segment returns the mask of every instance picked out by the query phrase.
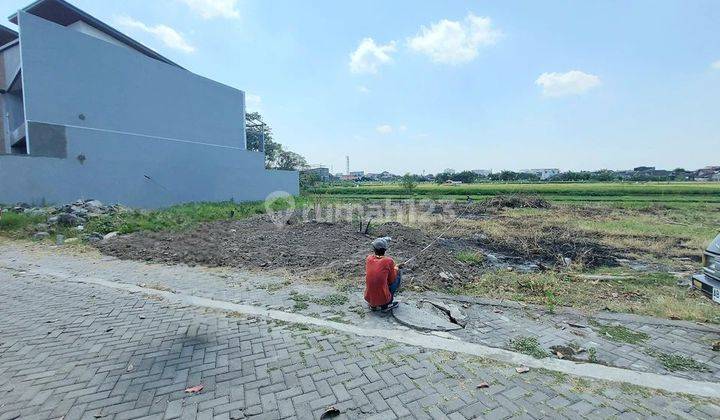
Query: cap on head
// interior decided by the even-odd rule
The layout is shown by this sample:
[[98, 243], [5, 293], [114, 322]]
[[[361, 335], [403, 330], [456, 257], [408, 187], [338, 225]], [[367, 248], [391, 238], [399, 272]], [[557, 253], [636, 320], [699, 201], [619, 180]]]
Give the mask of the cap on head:
[[378, 238], [373, 241], [372, 244], [373, 249], [378, 250], [387, 250], [389, 246], [390, 237], [382, 237], [382, 238]]

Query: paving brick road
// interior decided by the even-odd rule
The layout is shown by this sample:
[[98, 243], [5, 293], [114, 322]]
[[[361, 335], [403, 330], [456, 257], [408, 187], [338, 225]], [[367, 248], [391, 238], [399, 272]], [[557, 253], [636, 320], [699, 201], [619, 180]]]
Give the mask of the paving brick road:
[[[469, 297], [461, 305], [467, 316], [467, 327], [452, 334], [459, 339], [493, 347], [511, 349], [510, 338], [535, 337], [546, 352], [554, 345], [574, 345], [593, 350], [599, 363], [632, 370], [720, 383], [720, 352], [712, 351], [713, 343], [720, 340], [720, 328], [716, 325], [642, 317], [629, 314], [597, 313], [592, 315], [560, 309], [551, 314], [542, 307], [524, 306], [520, 307], [477, 304]], [[401, 328], [391, 317], [382, 318], [368, 314], [359, 284], [346, 283], [289, 281], [282, 273], [250, 273], [229, 268], [190, 267], [183, 265], [150, 264], [136, 261], [125, 261], [92, 253], [83, 248], [81, 253], [74, 252], [72, 247], [52, 247], [14, 242], [0, 244], [0, 265], [20, 269], [100, 278], [113, 281], [224, 301], [267, 307], [372, 328]], [[648, 339], [634, 344], [613, 340], [597, 329], [596, 325], [615, 323], [647, 334]], [[665, 368], [656, 353], [682, 355], [700, 363], [703, 369], [669, 370]], [[424, 294], [414, 293], [403, 290], [399, 299], [410, 302], [425, 298]], [[317, 303], [312, 298], [324, 297], [327, 302]], [[590, 352], [586, 351], [578, 357], [587, 358]], [[303, 306], [297, 305], [298, 299], [303, 297]], [[347, 302], [336, 299], [345, 295]]]
[[[538, 369], [518, 375], [513, 367], [458, 354], [410, 347], [379, 339], [368, 340], [296, 324], [286, 324], [173, 304], [151, 297], [8, 270], [0, 268], [0, 420], [20, 418], [109, 419], [144, 418], [317, 418], [328, 405], [335, 405], [346, 418], [542, 418], [607, 418], [612, 417], [719, 418], [718, 401], [657, 392], [632, 386], [581, 379]], [[186, 388], [198, 385], [205, 387], [197, 394], [185, 393]], [[484, 380], [491, 386], [482, 390], [475, 386]]]

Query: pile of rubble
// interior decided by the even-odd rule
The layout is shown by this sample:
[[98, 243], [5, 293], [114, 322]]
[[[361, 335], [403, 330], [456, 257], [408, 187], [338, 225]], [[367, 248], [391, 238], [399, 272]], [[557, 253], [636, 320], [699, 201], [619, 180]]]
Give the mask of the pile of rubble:
[[[129, 209], [119, 205], [106, 205], [98, 200], [90, 199], [88, 200], [78, 200], [70, 204], [46, 207], [36, 207], [23, 203], [19, 203], [14, 206], [2, 209], [3, 212], [12, 212], [25, 214], [29, 216], [42, 217], [46, 220], [35, 225], [33, 239], [40, 240], [49, 237], [51, 233], [57, 233], [60, 228], [74, 229], [78, 232], [85, 232], [85, 224], [92, 219], [107, 215], [113, 215], [118, 213], [130, 211]], [[90, 241], [102, 240], [106, 235], [96, 232], [88, 232], [77, 235], [82, 239]]]

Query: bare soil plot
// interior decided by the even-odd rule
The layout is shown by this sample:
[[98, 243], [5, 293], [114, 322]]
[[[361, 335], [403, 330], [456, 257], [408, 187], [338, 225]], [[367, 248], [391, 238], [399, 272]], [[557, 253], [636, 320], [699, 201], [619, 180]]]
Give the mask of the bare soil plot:
[[250, 269], [284, 269], [298, 277], [320, 277], [330, 274], [340, 278], [359, 279], [363, 276], [364, 258], [370, 251], [370, 243], [374, 237], [387, 236], [393, 237], [390, 254], [399, 263], [415, 255], [435, 240], [439, 233], [444, 233], [444, 237], [408, 265], [408, 279], [416, 289], [449, 290], [466, 287], [488, 271], [506, 269], [525, 272], [567, 269], [571, 266], [592, 268], [618, 265], [618, 260], [628, 256], [627, 250], [604, 243], [600, 234], [584, 231], [572, 226], [503, 216], [504, 207], [541, 209], [546, 212], [553, 212], [544, 201], [521, 203], [513, 200], [458, 207], [452, 218], [440, 214], [429, 220], [414, 220], [409, 226], [396, 222], [375, 222], [367, 234], [359, 232], [361, 223], [349, 221], [324, 222], [291, 218], [288, 223], [278, 225], [267, 215], [236, 221], [221, 221], [205, 223], [189, 231], [175, 232], [139, 232], [102, 242], [98, 246], [102, 252], [120, 258], [213, 266], [229, 266]]

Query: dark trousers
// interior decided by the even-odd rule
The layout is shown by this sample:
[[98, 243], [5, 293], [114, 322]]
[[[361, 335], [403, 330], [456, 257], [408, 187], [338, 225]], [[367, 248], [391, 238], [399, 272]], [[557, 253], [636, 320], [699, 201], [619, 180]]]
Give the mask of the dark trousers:
[[385, 308], [393, 302], [394, 298], [394, 296], [401, 285], [402, 281], [402, 271], [400, 270], [399, 269], [396, 278], [389, 286], [389, 290], [391, 294], [391, 298], [389, 302], [386, 304], [381, 306], [381, 308]]

